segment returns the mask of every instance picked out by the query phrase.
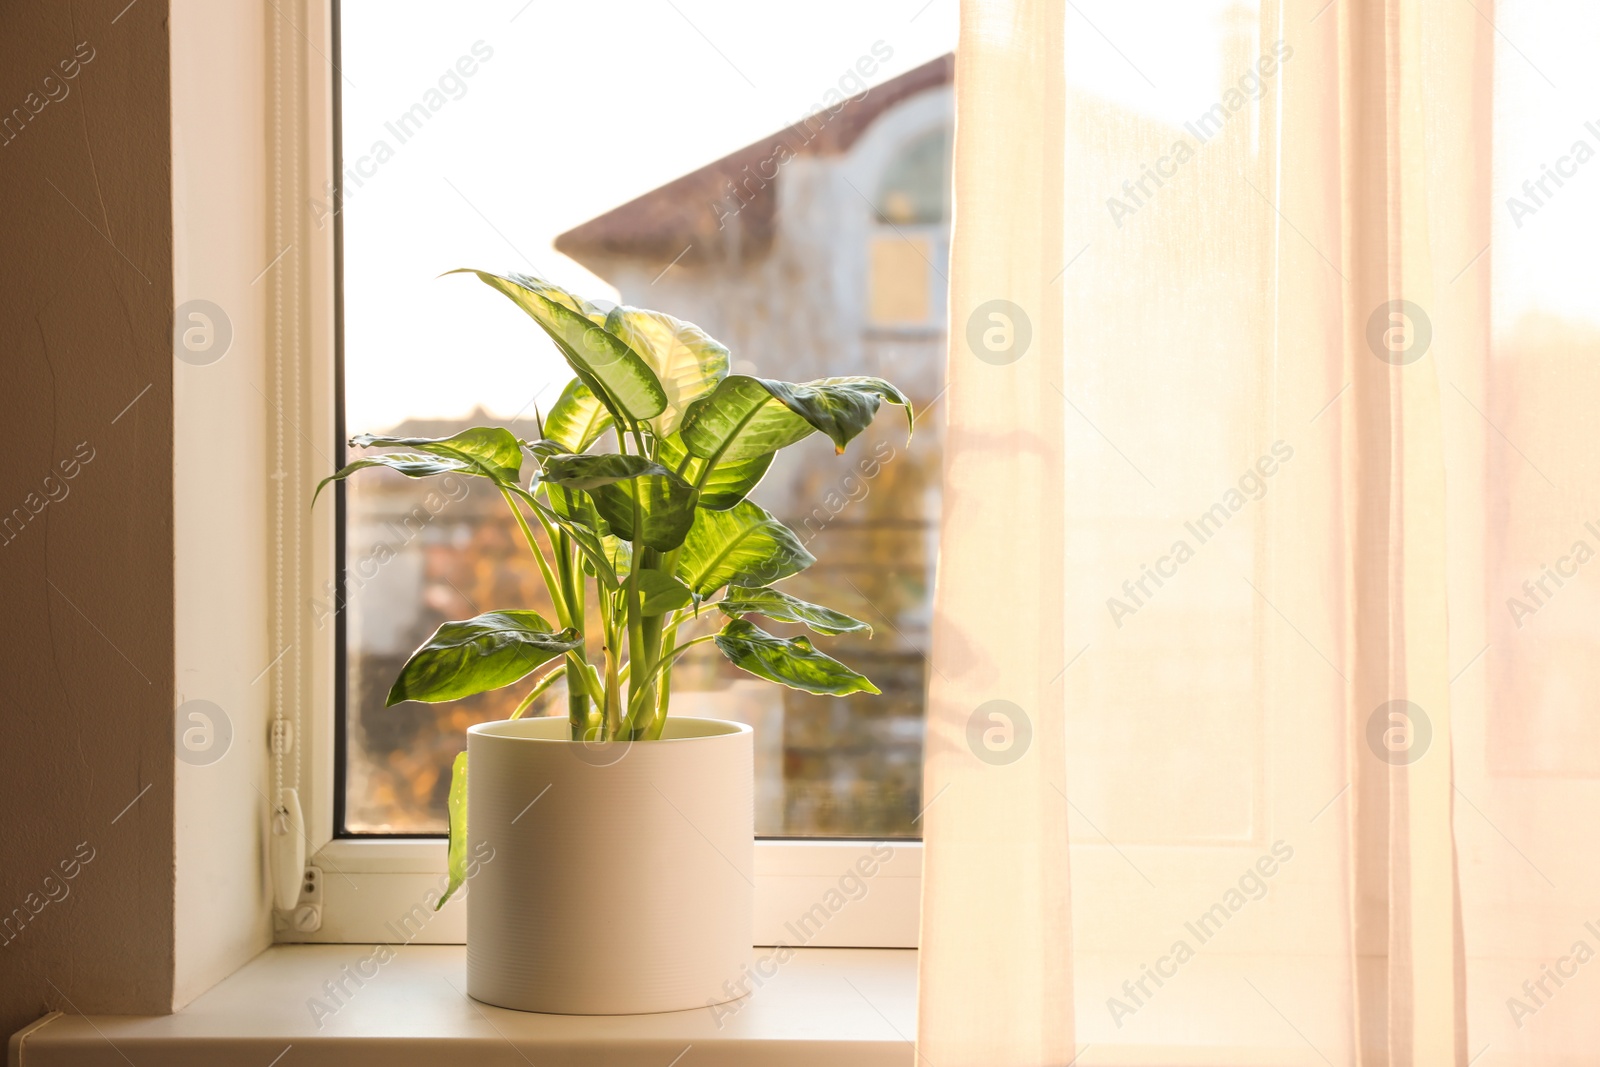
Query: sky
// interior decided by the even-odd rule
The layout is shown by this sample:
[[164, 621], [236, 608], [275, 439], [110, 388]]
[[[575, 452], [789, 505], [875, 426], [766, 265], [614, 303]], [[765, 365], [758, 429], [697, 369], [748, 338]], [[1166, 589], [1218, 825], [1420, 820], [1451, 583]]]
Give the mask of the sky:
[[[569, 376], [552, 347], [511, 303], [468, 276], [437, 277], [453, 267], [533, 271], [593, 298], [615, 299], [615, 290], [551, 248], [556, 235], [819, 109], [829, 89], [855, 90], [850, 68], [877, 45], [893, 53], [871, 81], [878, 84], [955, 48], [959, 0], [808, 0], [807, 4], [728, 0], [593, 0], [580, 4], [517, 0], [446, 4], [425, 0], [343, 0], [341, 68], [345, 165], [365, 168], [348, 183], [344, 214], [347, 426], [351, 432], [384, 429], [408, 417], [461, 417], [480, 405], [502, 419], [549, 406]], [[1600, 237], [1600, 158], [1588, 163], [1534, 214], [1514, 218], [1507, 200], [1584, 138], [1600, 151], [1600, 110], [1584, 108], [1600, 97], [1600, 68], [1584, 52], [1600, 33], [1600, 5], [1564, 5], [1563, 27], [1525, 0], [1497, 4], [1494, 250], [1469, 269], [1492, 265], [1496, 324], [1505, 331], [1533, 310], [1595, 320], [1594, 272], [1574, 260], [1574, 250]], [[1067, 71], [1072, 86], [1177, 125], [1215, 101], [1223, 76], [1217, 43], [1234, 0], [1075, 0], [1067, 13]], [[438, 107], [402, 140], [391, 126], [419, 102]], [[1301, 39], [1313, 48], [1327, 18]]]
[[[887, 80], [954, 48], [956, 0], [935, 0], [924, 9], [899, 2], [762, 4], [675, 0], [558, 4], [545, 0], [450, 4], [344, 0], [342, 29], [343, 127], [346, 163], [370, 154], [369, 177], [350, 189], [344, 214], [347, 399], [348, 429], [384, 428], [408, 416], [461, 417], [480, 403], [496, 416], [513, 417], [535, 399], [546, 408], [570, 376], [534, 324], [504, 298], [471, 277], [436, 277], [455, 267], [532, 271], [594, 298], [616, 299], [615, 290], [551, 248], [557, 234], [809, 114], [879, 40], [894, 52], [874, 80]], [[386, 127], [437, 86], [446, 77], [445, 104], [403, 143]], [[477, 62], [471, 77], [451, 76], [463, 55]], [[371, 148], [381, 140], [394, 148], [381, 165]]]
[[[551, 249], [555, 235], [817, 110], [828, 92], [880, 41], [893, 54], [872, 79], [876, 85], [954, 49], [958, 0], [809, 0], [805, 4], [719, 0], [591, 0], [580, 5], [521, 0], [456, 4], [344, 0], [342, 34], [343, 140], [347, 168], [369, 156], [358, 184], [350, 181], [344, 210], [347, 426], [352, 433], [386, 428], [407, 417], [460, 417], [479, 405], [503, 419], [552, 402], [568, 376], [554, 351], [512, 304], [471, 277], [437, 277], [453, 267], [535, 271], [588, 296], [615, 299], [615, 290]], [[1215, 35], [1224, 0], [1188, 0], [1168, 5], [1161, 34], [1149, 34], [1145, 5], [1079, 0], [1068, 60], [1074, 83], [1137, 109], [1178, 122], [1217, 92], [1216, 50], [1194, 42]], [[445, 102], [403, 142], [388, 127], [432, 91]]]

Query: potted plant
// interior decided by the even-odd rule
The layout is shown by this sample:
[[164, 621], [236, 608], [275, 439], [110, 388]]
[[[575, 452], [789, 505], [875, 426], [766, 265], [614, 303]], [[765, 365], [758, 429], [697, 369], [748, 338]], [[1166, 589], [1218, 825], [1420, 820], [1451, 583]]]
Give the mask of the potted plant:
[[[576, 376], [541, 420], [539, 440], [523, 442], [503, 427], [475, 427], [441, 440], [362, 435], [352, 445], [400, 449], [358, 458], [317, 487], [372, 466], [417, 478], [450, 473], [487, 478], [502, 495], [538, 564], [556, 619], [515, 606], [444, 624], [411, 655], [394, 682], [386, 702], [455, 700], [532, 679], [511, 719], [474, 726], [454, 766], [449, 798], [449, 897], [466, 877], [469, 854], [480, 859], [468, 899], [468, 992], [500, 1007], [560, 1013], [616, 1014], [684, 1009], [727, 1000], [751, 952], [753, 869], [752, 743], [748, 725], [673, 713], [672, 664], [690, 648], [711, 641], [734, 665], [759, 677], [814, 694], [878, 693], [872, 681], [799, 638], [775, 637], [748, 620], [756, 615], [828, 635], [869, 630], [859, 619], [793, 597], [773, 585], [815, 562], [791, 530], [747, 498], [781, 449], [821, 431], [840, 451], [872, 421], [884, 400], [912, 411], [901, 391], [878, 377], [841, 377], [796, 384], [728, 373], [729, 351], [696, 326], [659, 312], [618, 305], [607, 310], [536, 277], [470, 271], [520, 306], [554, 342]], [[566, 682], [566, 716], [521, 717], [559, 678]]]

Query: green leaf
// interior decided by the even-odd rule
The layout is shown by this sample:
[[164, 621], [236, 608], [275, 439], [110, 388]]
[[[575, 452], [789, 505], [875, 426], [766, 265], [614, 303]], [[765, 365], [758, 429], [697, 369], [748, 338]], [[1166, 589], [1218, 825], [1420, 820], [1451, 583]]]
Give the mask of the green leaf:
[[707, 461], [691, 455], [684, 448], [680, 435], [675, 434], [669, 437], [658, 438], [658, 458], [662, 463], [680, 474], [689, 482], [700, 486], [699, 507], [714, 510], [727, 510], [743, 500], [759, 483], [772, 463], [776, 453], [769, 452], [745, 461], [718, 463], [707, 476], [703, 474]]
[[642, 456], [611, 453], [595, 455], [561, 455], [545, 460], [542, 479], [553, 484], [587, 492], [613, 533], [627, 541], [637, 541], [661, 551], [670, 551], [681, 545], [694, 521], [697, 492], [688, 483], [667, 468]]
[[861, 377], [827, 378], [800, 385], [733, 374], [721, 381], [713, 392], [689, 404], [680, 431], [684, 445], [691, 454], [720, 463], [737, 463], [786, 447], [819, 430], [828, 435], [839, 452], [872, 421], [884, 399], [905, 406], [909, 424], [912, 418], [910, 402], [893, 385], [879, 378]]
[[[597, 325], [604, 325], [606, 314], [600, 307], [580, 296], [534, 275], [512, 274], [505, 276], [502, 280], [511, 282], [569, 310], [573, 311]], [[456, 269], [445, 274], [472, 273], [482, 277], [485, 272], [468, 269]], [[498, 289], [502, 287], [486, 278], [482, 279]]]
[[622, 481], [645, 476], [672, 476], [672, 471], [644, 456], [616, 453], [603, 453], [592, 455], [566, 454], [548, 457], [543, 464], [542, 480], [567, 488], [591, 491]]
[[614, 424], [610, 415], [591, 389], [580, 379], [574, 379], [563, 391], [544, 420], [543, 428], [546, 439], [556, 442], [567, 452], [578, 453], [584, 452]]
[[715, 605], [726, 615], [737, 618], [750, 614], [759, 614], [775, 621], [802, 624], [815, 632], [828, 635], [860, 632], [873, 633], [870, 625], [837, 611], [801, 600], [779, 590], [771, 588], [732, 589]]
[[313, 505], [324, 487], [331, 482], [344, 479], [357, 470], [373, 467], [384, 467], [395, 470], [409, 478], [419, 478], [448, 473], [475, 473], [472, 463], [462, 460], [420, 453], [390, 453], [361, 458], [347, 465], [319, 482], [313, 496]]
[[688, 606], [692, 601], [692, 595], [689, 589], [682, 581], [663, 571], [643, 569], [638, 574], [638, 586], [642, 599], [641, 615], [654, 616]]
[[449, 437], [436, 439], [362, 434], [351, 439], [350, 444], [357, 447], [399, 447], [414, 448], [424, 453], [462, 461], [468, 464], [467, 472], [490, 478], [500, 482], [516, 483], [519, 479], [523, 454], [521, 444], [510, 431], [500, 427], [472, 427]]
[[467, 856], [467, 752], [463, 751], [454, 758], [447, 804], [449, 816], [448, 873], [448, 887], [435, 906], [436, 911], [442, 908], [455, 892], [466, 880]]
[[608, 563], [618, 578], [618, 587], [627, 580], [631, 572], [633, 555], [631, 542], [622, 539], [612, 534], [602, 534], [600, 540]]
[[443, 623], [408, 659], [387, 696], [386, 707], [407, 700], [438, 702], [457, 699], [505, 686], [520, 679], [545, 662], [583, 644], [583, 636], [572, 628], [552, 632], [551, 625], [533, 610], [506, 610], [485, 613], [468, 620]]
[[648, 364], [663, 386], [668, 400], [667, 407], [652, 422], [659, 436], [668, 436], [678, 429], [688, 403], [709, 391], [728, 374], [729, 350], [695, 325], [660, 312], [618, 305], [607, 314], [605, 325], [607, 330], [621, 339]]
[[590, 511], [592, 504], [582, 491], [546, 481], [544, 488], [551, 507], [560, 515], [593, 529], [598, 523], [591, 518]]
[[698, 598], [704, 599], [724, 585], [763, 586], [801, 571], [816, 561], [789, 529], [753, 502], [745, 501], [726, 511], [698, 510], [679, 559], [677, 574]]
[[644, 421], [659, 415], [667, 407], [668, 397], [655, 373], [625, 342], [604, 329], [596, 307], [534, 276], [513, 274], [503, 276], [484, 271], [468, 270], [449, 273], [472, 273], [508, 297], [534, 319], [554, 341], [576, 374], [599, 398], [609, 397], [631, 420]]
[[765, 632], [745, 621], [736, 619], [729, 622], [715, 638], [716, 645], [734, 665], [756, 676], [816, 695], [841, 696], [856, 692], [877, 694], [881, 691], [867, 678], [840, 662], [814, 649], [807, 638], [781, 639]]

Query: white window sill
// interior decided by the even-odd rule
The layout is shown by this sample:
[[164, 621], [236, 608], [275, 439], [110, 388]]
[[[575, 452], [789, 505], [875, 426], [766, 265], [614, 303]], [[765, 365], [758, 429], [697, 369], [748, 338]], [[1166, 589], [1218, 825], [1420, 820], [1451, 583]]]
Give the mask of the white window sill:
[[[349, 978], [336, 1011], [315, 1018], [311, 1000], [336, 1007], [323, 985], [344, 977], [343, 967], [374, 958], [372, 945], [273, 946], [180, 1012], [158, 1017], [52, 1015], [12, 1039], [10, 1067], [68, 1067], [117, 1063], [231, 1063], [309, 1067], [320, 1065], [404, 1067], [467, 1063], [513, 1067], [576, 1067], [588, 1064], [697, 1067], [815, 1065], [870, 1067], [912, 1064], [916, 1001], [916, 950], [903, 949], [800, 949], [745, 1000], [720, 1008], [626, 1017], [537, 1015], [495, 1008], [467, 999], [463, 945], [404, 945], [359, 987]], [[773, 950], [756, 949], [758, 962]]]

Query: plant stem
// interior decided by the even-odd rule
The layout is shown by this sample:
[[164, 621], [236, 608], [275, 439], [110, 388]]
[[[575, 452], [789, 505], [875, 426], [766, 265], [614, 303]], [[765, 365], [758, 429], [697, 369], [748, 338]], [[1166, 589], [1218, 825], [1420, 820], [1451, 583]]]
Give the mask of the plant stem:
[[561, 592], [561, 588], [531, 530], [510, 492], [501, 486], [500, 492], [511, 510], [538, 565], [547, 590], [550, 596], [560, 623], [564, 627], [572, 626], [570, 614]]
[[510, 716], [511, 720], [520, 718], [539, 696], [545, 692], [556, 680], [567, 672], [567, 663], [563, 662], [554, 669], [544, 674], [514, 710]]
[[606, 672], [604, 691], [603, 719], [601, 724], [602, 730], [599, 740], [614, 740], [620, 730], [620, 704], [617, 656], [610, 641], [604, 651]]
[[658, 686], [659, 691], [655, 699], [652, 716], [646, 725], [645, 738], [653, 740], [659, 738], [664, 727], [670, 702], [672, 671], [676, 657], [675, 652], [678, 625], [676, 622], [667, 629], [662, 642], [662, 665]]
[[[570, 536], [563, 530], [557, 532], [555, 540], [558, 575], [563, 592], [568, 601], [571, 624], [582, 635], [586, 634], [586, 588], [581, 576], [580, 564], [574, 557], [575, 547]], [[590, 700], [584, 681], [586, 674], [582, 668], [585, 658], [584, 646], [567, 653], [569, 658], [576, 661], [577, 668], [569, 679], [567, 696], [570, 737], [575, 740], [581, 740], [588, 723]]]
[[[658, 673], [669, 670], [676, 660], [693, 647], [715, 639], [719, 635], [712, 633], [693, 639], [675, 648], [669, 658], [665, 655], [659, 660], [656, 669]], [[636, 739], [655, 740], [661, 737], [667, 717], [663, 714], [657, 718], [650, 727], [640, 724], [631, 738]], [[642, 709], [636, 706], [630, 701], [630, 714], [637, 715]]]
[[[664, 725], [670, 693], [670, 661], [666, 661], [659, 678], [654, 676], [656, 672], [652, 670], [648, 688], [636, 713], [641, 718], [634, 726], [635, 735], [647, 738], [658, 738]], [[654, 616], [644, 620], [652, 627], [647, 635], [652, 654], [652, 667], [663, 660], [675, 643], [677, 622], [672, 622], [670, 642], [663, 640], [664, 616]], [[682, 547], [667, 552], [661, 560], [659, 569], [670, 575], [675, 574]]]
[[[648, 551], [635, 541], [633, 566], [629, 575], [624, 612], [627, 627], [630, 677], [627, 711], [619, 724], [619, 736], [624, 732], [632, 739], [637, 696], [650, 677], [651, 654], [647, 643], [642, 612], [642, 599], [638, 590], [639, 575], [647, 563], [644, 553]], [[637, 509], [635, 515], [636, 528], [640, 520]]]

